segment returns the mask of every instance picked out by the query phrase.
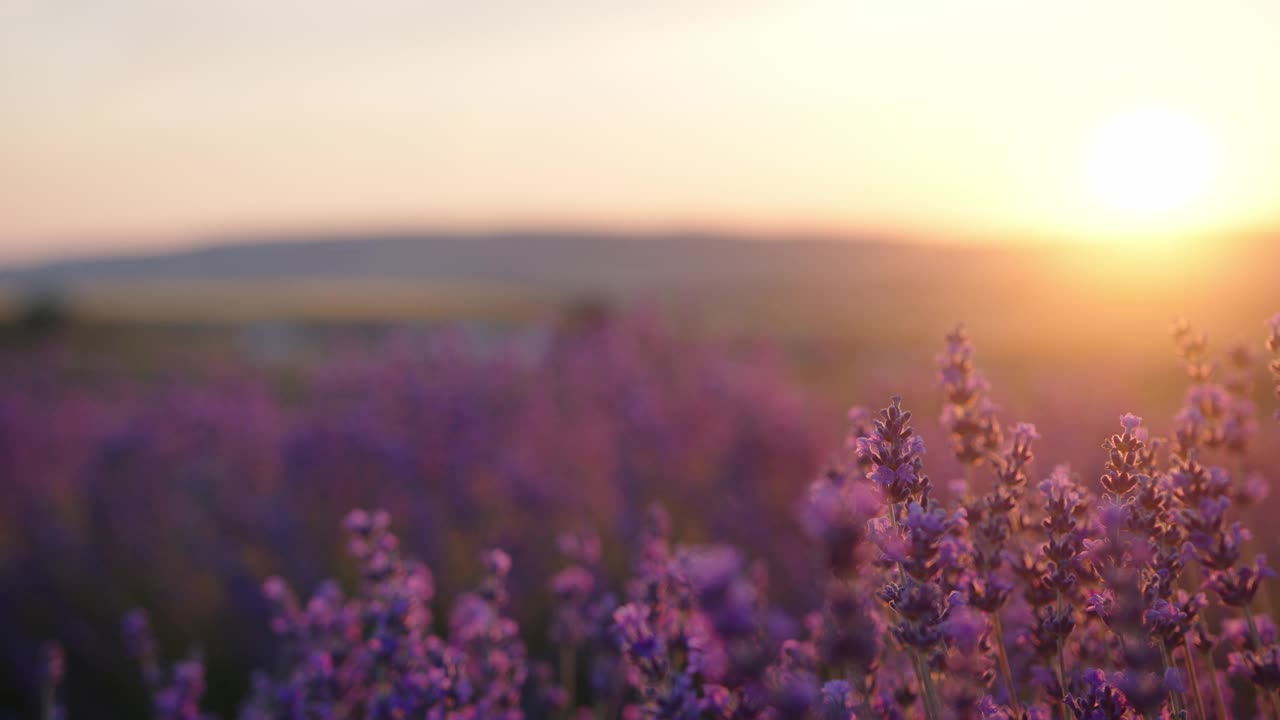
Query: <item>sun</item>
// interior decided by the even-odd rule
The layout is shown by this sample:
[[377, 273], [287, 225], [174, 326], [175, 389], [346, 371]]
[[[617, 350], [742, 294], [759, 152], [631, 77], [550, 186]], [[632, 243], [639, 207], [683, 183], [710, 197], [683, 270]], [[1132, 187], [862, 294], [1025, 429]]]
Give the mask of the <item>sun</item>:
[[1218, 171], [1219, 150], [1213, 134], [1189, 116], [1165, 109], [1143, 108], [1122, 114], [1101, 125], [1090, 135], [1083, 148], [1083, 172], [1085, 184], [1096, 198], [1115, 210], [1147, 217], [1164, 215], [1183, 208], [1202, 196], [1209, 190]]

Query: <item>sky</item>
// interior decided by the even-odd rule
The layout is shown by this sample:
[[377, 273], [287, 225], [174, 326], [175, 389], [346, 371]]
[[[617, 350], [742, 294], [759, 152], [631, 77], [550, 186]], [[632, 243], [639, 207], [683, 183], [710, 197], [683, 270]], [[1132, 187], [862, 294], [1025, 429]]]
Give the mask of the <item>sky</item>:
[[723, 0], [588, 1], [282, 0], [0, 0], [0, 262], [166, 247], [239, 234], [426, 227], [486, 230], [533, 226], [614, 229], [703, 229], [765, 234], [801, 231], [886, 238], [1031, 241], [1204, 234], [1280, 226], [1280, 92], [1280, 5], [1270, 2], [807, 1]]

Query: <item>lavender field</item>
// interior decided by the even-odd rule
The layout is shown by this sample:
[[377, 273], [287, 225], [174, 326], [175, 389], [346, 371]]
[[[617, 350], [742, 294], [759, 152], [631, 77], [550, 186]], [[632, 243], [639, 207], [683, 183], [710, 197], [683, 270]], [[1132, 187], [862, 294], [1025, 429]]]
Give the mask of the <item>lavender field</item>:
[[1259, 325], [1253, 344], [1223, 348], [1186, 323], [1161, 336], [1168, 366], [1185, 371], [1176, 415], [1153, 417], [1142, 407], [1083, 407], [1069, 387], [1004, 406], [1000, 377], [984, 377], [965, 328], [938, 333], [932, 377], [881, 368], [856, 384], [853, 410], [797, 375], [793, 358], [772, 343], [732, 343], [678, 331], [655, 313], [585, 314], [496, 332], [442, 328], [331, 340], [323, 353], [285, 364], [204, 349], [92, 353], [56, 337], [7, 348], [0, 408], [0, 589], [2, 706], [9, 717], [474, 718], [1250, 718], [1279, 713], [1280, 663], [1267, 562], [1270, 478], [1280, 459], [1271, 385], [1280, 381], [1280, 317]]

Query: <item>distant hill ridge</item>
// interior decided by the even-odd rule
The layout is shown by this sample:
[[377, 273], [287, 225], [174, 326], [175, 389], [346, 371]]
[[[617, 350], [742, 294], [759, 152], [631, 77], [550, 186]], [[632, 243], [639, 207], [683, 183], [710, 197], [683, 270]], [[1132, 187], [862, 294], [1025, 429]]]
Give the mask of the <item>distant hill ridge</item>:
[[851, 241], [805, 238], [762, 240], [708, 234], [608, 234], [533, 232], [486, 234], [412, 234], [275, 237], [148, 254], [76, 258], [0, 270], [0, 282], [22, 287], [161, 279], [254, 280], [341, 277], [345, 279], [485, 282], [553, 289], [659, 289], [663, 287], [699, 287], [796, 278], [796, 274], [847, 272], [851, 265], [892, 257], [901, 259], [982, 254], [1020, 254], [1027, 249], [985, 249], [905, 245], [880, 241]]
[[1060, 336], [1116, 348], [1158, 335], [1177, 314], [1220, 329], [1223, 337], [1250, 338], [1277, 309], [1276, 268], [1280, 266], [1279, 235], [1201, 241], [1187, 244], [931, 245], [794, 236], [765, 239], [698, 233], [632, 234], [537, 232], [470, 234], [427, 232], [238, 238], [222, 245], [133, 256], [72, 259], [0, 271], [0, 314], [63, 301], [84, 317], [124, 322], [234, 322], [263, 319], [376, 322], [399, 319], [522, 318], [555, 311], [566, 303], [621, 301], [672, 308], [720, 326], [804, 337], [830, 334], [861, 337], [875, 326], [885, 350], [938, 336], [959, 318], [1017, 342], [1042, 335], [1047, 326]]

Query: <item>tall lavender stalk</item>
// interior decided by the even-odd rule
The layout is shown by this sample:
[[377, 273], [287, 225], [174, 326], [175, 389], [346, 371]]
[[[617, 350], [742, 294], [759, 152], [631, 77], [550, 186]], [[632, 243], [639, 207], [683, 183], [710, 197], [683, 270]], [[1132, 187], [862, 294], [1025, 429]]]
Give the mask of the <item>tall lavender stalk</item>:
[[941, 421], [949, 433], [952, 454], [967, 468], [983, 463], [1000, 450], [1001, 430], [995, 407], [985, 395], [990, 386], [980, 371], [975, 368], [973, 360], [975, 349], [963, 325], [957, 325], [946, 337], [946, 348], [936, 359], [945, 401]]
[[1256, 369], [1255, 352], [1245, 342], [1238, 342], [1227, 348], [1225, 355], [1223, 386], [1230, 398], [1222, 428], [1223, 447], [1235, 460], [1238, 470], [1243, 471], [1243, 459], [1246, 455], [1252, 438], [1258, 432], [1257, 410], [1253, 401]]
[[1190, 383], [1185, 393], [1184, 404], [1177, 417], [1177, 429], [1176, 438], [1182, 451], [1193, 447], [1215, 449], [1226, 445], [1224, 426], [1233, 399], [1223, 386], [1212, 381], [1220, 366], [1210, 355], [1208, 335], [1202, 330], [1195, 329], [1184, 319], [1175, 323], [1172, 331], [1176, 347], [1185, 372]]
[[557, 602], [548, 636], [558, 649], [558, 674], [564, 701], [564, 712], [567, 718], [578, 708], [579, 682], [579, 655], [585, 656], [589, 661], [587, 690], [598, 711], [605, 712], [617, 691], [618, 659], [615, 644], [609, 633], [612, 614], [618, 603], [615, 595], [607, 590], [601, 566], [602, 548], [599, 538], [593, 534], [564, 533], [559, 540], [560, 552], [570, 564], [550, 579], [550, 586]]
[[870, 460], [872, 470], [867, 474], [886, 502], [887, 517], [876, 520], [876, 540], [886, 558], [898, 567], [897, 582], [887, 582], [878, 595], [897, 613], [898, 621], [889, 627], [895, 639], [908, 651], [921, 686], [926, 713], [931, 718], [941, 718], [941, 709], [930, 669], [930, 657], [941, 645], [944, 635], [942, 626], [948, 610], [939, 580], [945, 564], [939, 559], [939, 545], [954, 523], [930, 496], [930, 481], [923, 471], [924, 442], [910, 427], [911, 412], [902, 410], [901, 397], [895, 396], [874, 422], [872, 434], [857, 441], [859, 456]]
[[1038, 487], [1044, 498], [1042, 526], [1047, 540], [1040, 550], [1047, 563], [1041, 582], [1052, 593], [1052, 601], [1047, 597], [1035, 608], [1036, 626], [1034, 630], [1038, 645], [1051, 651], [1057, 681], [1060, 711], [1064, 718], [1068, 708], [1076, 706], [1069, 692], [1069, 683], [1064, 654], [1065, 644], [1077, 624], [1075, 603], [1081, 588], [1080, 580], [1089, 574], [1083, 560], [1087, 527], [1084, 512], [1088, 507], [1085, 494], [1066, 466], [1059, 465]]
[[[1169, 460], [1168, 479], [1172, 491], [1170, 520], [1179, 527], [1186, 542], [1184, 548], [1203, 549], [1209, 546], [1224, 529], [1228, 512], [1236, 496], [1230, 476], [1223, 468], [1206, 466], [1199, 461], [1199, 449], [1185, 437], [1191, 434], [1184, 431], [1182, 439], [1173, 445]], [[1214, 638], [1203, 617], [1194, 622], [1195, 633], [1183, 637], [1189, 674], [1194, 674], [1196, 663], [1193, 645], [1199, 648], [1209, 674], [1208, 679], [1212, 686], [1216, 713], [1220, 720], [1226, 711], [1226, 704], [1219, 681], [1212, 651]], [[1187, 572], [1191, 588], [1199, 587], [1199, 564], [1192, 563]], [[1193, 677], [1193, 688], [1199, 687]]]
[[1020, 528], [1021, 506], [1027, 480], [1027, 468], [1033, 458], [1031, 444], [1039, 435], [1032, 424], [1020, 423], [1014, 429], [1011, 439], [1004, 452], [994, 458], [995, 482], [990, 490], [965, 506], [966, 518], [972, 542], [971, 569], [965, 591], [968, 604], [989, 616], [991, 620], [998, 666], [1015, 716], [1021, 716], [1021, 709], [1005, 643], [1003, 623], [1000, 614], [1014, 586], [1007, 574], [1008, 542]]
[[824, 601], [814, 645], [820, 674], [845, 680], [863, 708], [869, 708], [877, 693], [876, 677], [883, 648], [883, 622], [878, 612], [867, 600], [866, 590], [869, 583], [863, 582], [867, 550], [866, 544], [867, 524], [879, 508], [879, 500], [865, 482], [858, 481], [842, 468], [833, 468], [811, 484], [802, 511], [802, 519], [809, 535], [819, 542], [827, 575], [824, 585]]
[[1186, 637], [1198, 621], [1198, 614], [1208, 604], [1202, 593], [1189, 593], [1177, 588], [1184, 568], [1187, 534], [1184, 526], [1178, 521], [1179, 499], [1176, 482], [1170, 474], [1157, 472], [1156, 441], [1150, 439], [1139, 418], [1128, 415], [1129, 423], [1135, 425], [1130, 432], [1141, 446], [1136, 448], [1138, 483], [1130, 504], [1128, 526], [1138, 543], [1145, 541], [1145, 547], [1139, 545], [1134, 552], [1135, 560], [1140, 560], [1141, 587], [1144, 606], [1143, 621], [1160, 652], [1171, 700], [1176, 708], [1185, 704], [1186, 685], [1175, 659], [1179, 649], [1186, 649], [1185, 665], [1191, 678], [1190, 689], [1199, 717], [1204, 718], [1205, 714], [1199, 683], [1195, 681], [1194, 658], [1189, 648], [1184, 648]]
[[1103, 619], [1117, 640], [1125, 670], [1120, 677], [1120, 687], [1134, 708], [1144, 714], [1157, 713], [1167, 702], [1176, 714], [1182, 711], [1179, 676], [1171, 667], [1165, 649], [1152, 642], [1144, 621], [1149, 596], [1144, 590], [1145, 582], [1152, 577], [1150, 563], [1156, 543], [1154, 522], [1162, 510], [1152, 505], [1159, 482], [1146, 472], [1150, 466], [1145, 432], [1141, 428], [1141, 418], [1127, 413], [1121, 418], [1122, 432], [1111, 436], [1103, 445], [1108, 454], [1100, 481], [1103, 491], [1099, 518], [1102, 537], [1088, 544], [1090, 558], [1106, 592], [1091, 602], [1091, 609]]

